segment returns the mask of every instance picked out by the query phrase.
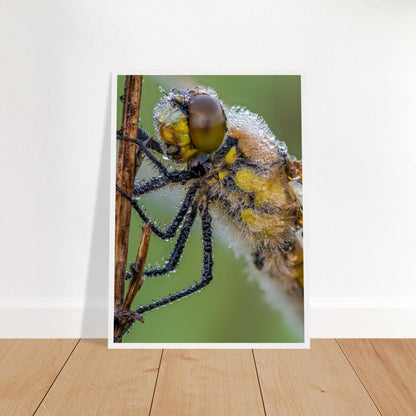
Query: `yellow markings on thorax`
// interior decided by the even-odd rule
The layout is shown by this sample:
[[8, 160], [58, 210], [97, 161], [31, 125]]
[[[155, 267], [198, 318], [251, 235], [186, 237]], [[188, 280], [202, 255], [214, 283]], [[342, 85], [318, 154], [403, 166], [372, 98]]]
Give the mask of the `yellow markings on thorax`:
[[257, 233], [271, 237], [275, 237], [277, 235], [286, 228], [285, 222], [279, 219], [274, 215], [257, 212], [249, 207], [241, 212], [241, 218], [251, 231]]
[[229, 173], [229, 170], [223, 170], [221, 171], [220, 171], [218, 175], [220, 180], [222, 181]]
[[279, 203], [284, 195], [284, 192], [280, 183], [276, 179], [275, 177], [265, 177], [258, 174], [253, 169], [243, 168], [236, 173], [235, 180], [236, 185], [243, 191], [255, 193], [254, 201], [257, 206], [260, 206], [266, 204], [272, 204]]
[[255, 173], [252, 169], [242, 168], [236, 173], [235, 178], [235, 183], [241, 190], [249, 192], [254, 192], [264, 183], [264, 179]]
[[234, 145], [227, 153], [224, 158], [225, 163], [229, 165], [233, 164], [236, 161], [237, 157], [236, 147]]

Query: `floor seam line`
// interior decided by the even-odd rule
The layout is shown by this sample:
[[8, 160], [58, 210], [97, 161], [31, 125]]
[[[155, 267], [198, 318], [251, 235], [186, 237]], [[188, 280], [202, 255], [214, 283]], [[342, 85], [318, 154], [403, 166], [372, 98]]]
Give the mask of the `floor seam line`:
[[255, 369], [258, 383], [259, 387], [260, 393], [261, 398], [264, 412], [264, 415], [267, 416], [263, 394], [259, 377], [257, 365], [254, 352], [254, 349], [252, 349], [252, 353]]
[[38, 410], [48, 394], [52, 387], [55, 383], [57, 379], [66, 365], [68, 361], [71, 357], [73, 353], [79, 344], [81, 340], [82, 339], [78, 339], [78, 340], [74, 347], [71, 351], [67, 358], [60, 369], [58, 373], [55, 377], [51, 384], [44, 395], [33, 413], [32, 416], [35, 416]]
[[149, 416], [151, 415], [154, 399], [157, 386], [159, 376], [162, 362], [163, 352], [164, 354], [164, 349], [162, 349], [159, 363], [158, 372], [156, 377], [154, 389], [150, 406], [149, 412]]
[[367, 394], [373, 403], [380, 415], [383, 416], [383, 414], [377, 405], [372, 396], [369, 392], [360, 376], [359, 375], [344, 351], [339, 343], [337, 339], [335, 339], [335, 341], [344, 356], [358, 379], [365, 390]]

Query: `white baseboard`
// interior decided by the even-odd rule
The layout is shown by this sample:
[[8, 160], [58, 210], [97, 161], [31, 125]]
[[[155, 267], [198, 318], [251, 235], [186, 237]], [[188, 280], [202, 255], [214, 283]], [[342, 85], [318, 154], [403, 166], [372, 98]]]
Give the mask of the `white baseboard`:
[[416, 338], [416, 298], [312, 298], [310, 303], [311, 317], [311, 338]]
[[[108, 325], [107, 298], [0, 298], [0, 318], [1, 338], [106, 338]], [[416, 298], [312, 298], [310, 310], [311, 338], [416, 338]]]
[[0, 298], [0, 318], [1, 338], [106, 338], [108, 327], [107, 298]]

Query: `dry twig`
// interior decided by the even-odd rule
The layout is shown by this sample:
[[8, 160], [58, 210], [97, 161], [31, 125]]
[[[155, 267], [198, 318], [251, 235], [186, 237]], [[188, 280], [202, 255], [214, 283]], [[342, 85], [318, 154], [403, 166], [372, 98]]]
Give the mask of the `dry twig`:
[[[129, 310], [135, 295], [141, 286], [144, 263], [146, 259], [150, 236], [150, 228], [145, 226], [142, 237], [136, 262], [132, 266], [133, 279], [130, 283], [127, 294], [125, 299], [125, 283], [131, 213], [131, 203], [117, 191], [116, 196], [115, 252], [114, 321], [114, 336], [119, 335], [128, 325], [132, 319], [141, 319]], [[131, 75], [126, 77], [124, 92], [124, 100], [121, 130], [122, 136], [137, 140], [137, 131], [139, 119], [141, 93], [142, 87], [142, 76]], [[142, 156], [133, 141], [120, 140], [117, 163], [117, 177], [116, 182], [119, 188], [129, 195], [133, 193], [134, 180], [142, 160]]]
[[143, 283], [143, 273], [149, 245], [151, 233], [151, 226], [148, 222], [143, 228], [141, 239], [135, 263], [130, 266], [132, 274], [132, 278], [130, 280], [129, 287], [126, 295], [124, 301], [122, 309], [129, 311], [132, 303], [138, 291], [141, 287]]

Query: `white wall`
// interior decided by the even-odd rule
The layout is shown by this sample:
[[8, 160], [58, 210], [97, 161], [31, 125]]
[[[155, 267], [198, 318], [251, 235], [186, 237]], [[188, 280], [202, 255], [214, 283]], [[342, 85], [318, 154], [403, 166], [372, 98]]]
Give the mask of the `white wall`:
[[306, 184], [307, 253], [312, 315], [312, 337], [370, 336], [416, 336], [415, 196], [416, 146], [416, 3], [412, 0], [223, 1], [72, 1], [5, 1], [0, 5], [0, 69], [0, 114], [1, 148], [0, 175], [2, 198], [0, 221], [1, 237], [0, 323], [3, 337], [47, 337], [106, 336], [107, 325], [109, 198], [111, 70], [128, 69], [143, 73], [181, 74], [212, 73], [304, 73], [304, 152]]

